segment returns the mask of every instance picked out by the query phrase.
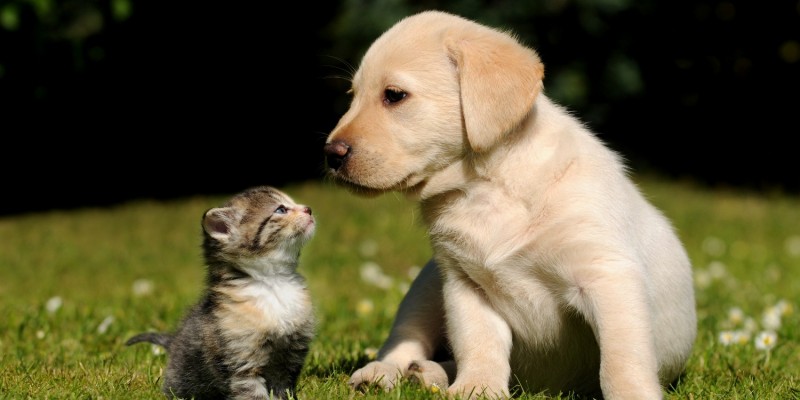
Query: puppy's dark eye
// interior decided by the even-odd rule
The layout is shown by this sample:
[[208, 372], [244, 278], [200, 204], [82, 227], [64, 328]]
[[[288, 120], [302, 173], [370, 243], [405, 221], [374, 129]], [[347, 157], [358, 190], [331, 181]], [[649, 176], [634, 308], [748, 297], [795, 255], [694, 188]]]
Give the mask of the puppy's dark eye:
[[288, 210], [284, 205], [279, 205], [281, 206], [278, 206], [274, 212], [274, 213], [279, 214], [285, 214], [289, 211]]
[[407, 93], [399, 89], [395, 88], [387, 88], [384, 92], [384, 103], [391, 104], [397, 103], [403, 100], [407, 95]]

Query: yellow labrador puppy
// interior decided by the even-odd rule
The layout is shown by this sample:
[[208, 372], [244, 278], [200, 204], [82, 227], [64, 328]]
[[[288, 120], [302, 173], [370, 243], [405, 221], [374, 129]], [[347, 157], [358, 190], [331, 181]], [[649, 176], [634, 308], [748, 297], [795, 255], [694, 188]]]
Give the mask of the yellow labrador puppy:
[[[623, 161], [570, 113], [552, 101], [543, 92], [544, 67], [537, 53], [506, 33], [445, 12], [427, 11], [403, 19], [377, 39], [368, 50], [352, 80], [352, 103], [328, 138], [324, 149], [331, 178], [363, 196], [398, 191], [418, 199], [431, 241], [434, 256], [414, 282], [400, 306], [391, 332], [375, 360], [353, 373], [350, 383], [355, 387], [375, 383], [390, 390], [404, 376], [447, 387], [451, 395], [507, 397], [516, 386], [529, 391], [576, 392], [613, 399], [659, 399], [684, 368], [697, 334], [691, 263], [669, 220], [645, 199], [628, 175]], [[443, 346], [451, 352], [455, 365], [430, 361]]]

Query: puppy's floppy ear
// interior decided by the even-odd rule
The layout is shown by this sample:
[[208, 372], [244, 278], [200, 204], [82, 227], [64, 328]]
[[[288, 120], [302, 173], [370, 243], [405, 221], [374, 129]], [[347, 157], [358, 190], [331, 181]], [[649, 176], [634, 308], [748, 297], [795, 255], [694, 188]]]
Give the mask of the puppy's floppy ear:
[[471, 28], [448, 30], [444, 36], [444, 45], [451, 58], [456, 64], [459, 77], [463, 115], [468, 140], [473, 151], [481, 152], [489, 149], [504, 135], [518, 125], [529, 112], [536, 96], [541, 92], [544, 68], [536, 51], [522, 45], [512, 35], [480, 25]]

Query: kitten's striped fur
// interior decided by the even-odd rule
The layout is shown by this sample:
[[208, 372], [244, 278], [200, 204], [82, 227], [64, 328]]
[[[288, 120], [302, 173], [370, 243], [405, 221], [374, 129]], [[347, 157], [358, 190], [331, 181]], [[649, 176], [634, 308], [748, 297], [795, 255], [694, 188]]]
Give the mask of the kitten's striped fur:
[[236, 195], [221, 207], [208, 210], [202, 218], [204, 256], [207, 267], [206, 288], [199, 301], [189, 311], [175, 333], [143, 333], [130, 338], [126, 343], [151, 342], [165, 347], [169, 358], [162, 389], [165, 395], [197, 400], [231, 398], [238, 399], [295, 398], [296, 385], [315, 331], [315, 321], [310, 297], [303, 278], [297, 271], [300, 250], [315, 232], [315, 220], [309, 207], [295, 203], [286, 193], [270, 186], [261, 186], [246, 190]]

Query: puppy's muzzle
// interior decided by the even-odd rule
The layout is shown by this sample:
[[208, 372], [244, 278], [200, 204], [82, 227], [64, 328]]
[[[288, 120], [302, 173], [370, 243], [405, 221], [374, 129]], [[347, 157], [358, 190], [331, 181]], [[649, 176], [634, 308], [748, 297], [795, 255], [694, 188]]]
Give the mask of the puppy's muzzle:
[[343, 166], [350, 155], [350, 146], [343, 141], [339, 140], [335, 140], [324, 145], [324, 153], [328, 167], [334, 171], [338, 171]]

